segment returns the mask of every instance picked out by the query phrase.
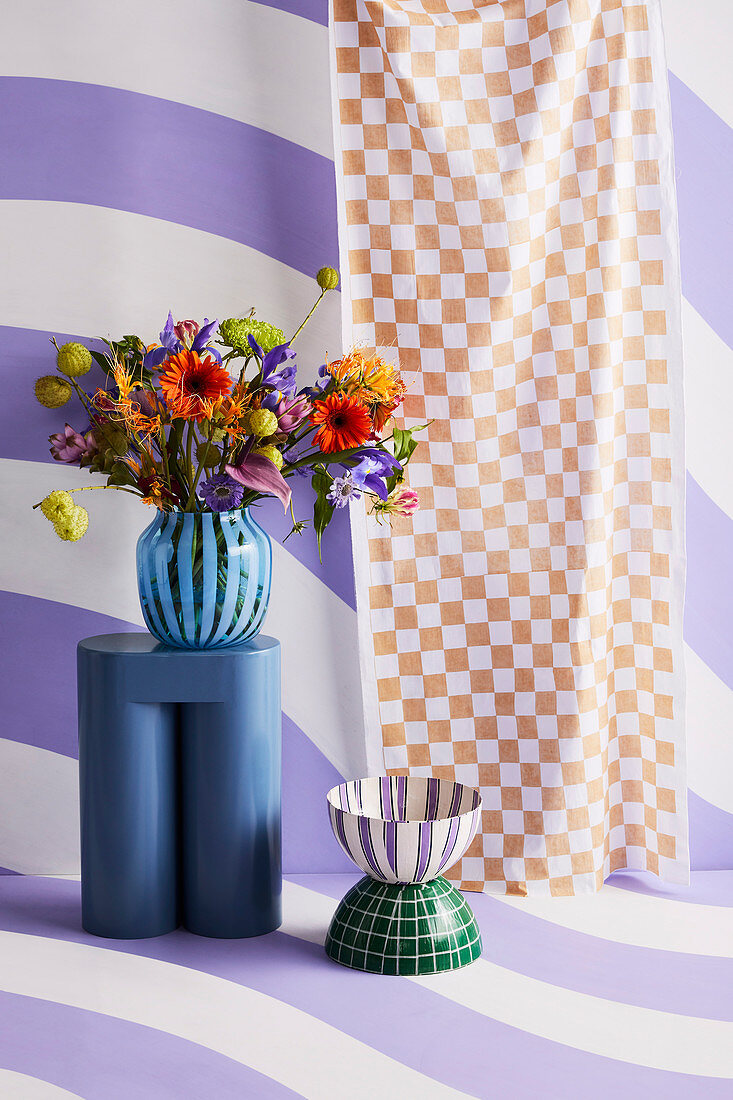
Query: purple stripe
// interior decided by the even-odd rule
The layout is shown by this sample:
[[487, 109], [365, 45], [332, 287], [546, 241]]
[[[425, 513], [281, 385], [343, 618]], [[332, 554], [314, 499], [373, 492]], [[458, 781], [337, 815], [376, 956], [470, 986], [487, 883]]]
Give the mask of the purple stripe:
[[253, 1], [264, 6], [287, 12], [324, 26], [328, 26], [328, 0], [255, 0]]
[[307, 275], [314, 275], [321, 262], [336, 263], [338, 256], [334, 167], [329, 159], [256, 127], [193, 107], [120, 89], [50, 79], [0, 77], [0, 147], [13, 150], [13, 156], [3, 158], [0, 174], [0, 198], [66, 201], [129, 211], [192, 227], [247, 245]]
[[680, 237], [682, 286], [684, 294], [695, 308], [729, 346], [733, 348], [733, 312], [730, 307], [730, 256], [733, 249], [733, 209], [731, 205], [729, 181], [733, 173], [733, 130], [681, 81], [670, 73], [670, 87], [675, 155]]
[[396, 857], [397, 835], [397, 823], [394, 821], [385, 821], [385, 845], [388, 864], [393, 874], [397, 875], [397, 861]]
[[428, 820], [435, 820], [436, 818], [439, 798], [439, 782], [428, 782], [428, 809], [427, 814]]
[[432, 826], [428, 823], [420, 821], [419, 826], [420, 837], [419, 846], [419, 856], [416, 880], [421, 879], [426, 869], [431, 856], [432, 840]]
[[671, 899], [694, 904], [733, 908], [733, 874], [721, 873], [717, 870], [709, 871], [697, 871], [692, 875], [690, 886], [663, 883], [654, 875], [624, 870], [613, 873], [608, 880], [613, 887], [648, 896]]
[[691, 868], [701, 871], [711, 871], [730, 870], [733, 866], [733, 814], [711, 804], [692, 791], [688, 789], [688, 808], [690, 839], [690, 852]]
[[370, 829], [370, 819], [361, 815], [358, 819], [358, 828], [364, 854], [367, 861], [377, 876], [381, 879], [382, 873], [373, 847]]
[[382, 812], [385, 819], [389, 819], [389, 817], [392, 813], [391, 786], [391, 782], [390, 778], [385, 776], [380, 778], [380, 796], [382, 808]]
[[102, 1097], [106, 1100], [188, 1100], [203, 1097], [254, 1097], [275, 1100], [300, 1095], [254, 1070], [197, 1044], [162, 1031], [101, 1014], [20, 995], [0, 992], [0, 1067], [36, 1077], [84, 1097]]
[[407, 821], [407, 783], [405, 775], [397, 777], [397, 804], [396, 808], [398, 821]]
[[438, 874], [445, 867], [448, 861], [455, 851], [455, 842], [458, 832], [461, 818], [453, 817], [450, 822], [450, 827], [443, 855], [438, 867]]
[[350, 847], [345, 833], [344, 824], [344, 814], [342, 810], [336, 808], [332, 808], [333, 820], [337, 836], [347, 853], [350, 849]]
[[704, 492], [694, 479], [687, 474], [687, 576], [684, 627], [685, 640], [712, 671], [733, 689], [733, 587], [730, 582], [733, 559], [733, 521]]
[[[631, 1096], [664, 1096], [670, 1100], [687, 1100], [698, 1097], [713, 1100], [730, 1097], [730, 1082], [653, 1070], [581, 1052], [505, 1025], [462, 1007], [423, 986], [400, 979], [389, 980], [388, 992], [383, 977], [352, 972], [326, 961], [321, 947], [277, 934], [250, 941], [215, 941], [178, 932], [153, 941], [94, 941], [97, 946], [164, 960], [217, 975], [279, 998], [440, 1082], [475, 1096], [486, 1096], [489, 1081], [492, 1096], [522, 1097], [548, 1094], [548, 1082], [572, 1082], [572, 1091], [579, 1096], [624, 1093]], [[78, 884], [12, 878], [3, 885], [4, 903], [0, 910], [0, 922], [5, 928], [80, 942], [93, 942], [78, 930]], [[535, 921], [521, 944], [523, 955], [553, 964], [552, 952], [535, 935], [544, 922]], [[303, 884], [341, 898], [353, 876], [305, 876]], [[671, 994], [663, 1007], [673, 1012], [682, 995], [668, 978], [662, 981]], [[565, 959], [565, 972], [582, 974], [583, 967], [576, 952]], [[606, 984], [616, 976], [609, 975], [611, 954], [597, 960]], [[505, 908], [509, 935], [520, 923], [516, 910]], [[492, 913], [484, 934], [485, 954], [494, 937]], [[724, 971], [718, 969], [716, 983], [724, 984]], [[667, 956], [673, 972], [678, 957]], [[646, 984], [642, 974], [636, 975], [640, 989]], [[605, 952], [616, 945], [601, 943]]]

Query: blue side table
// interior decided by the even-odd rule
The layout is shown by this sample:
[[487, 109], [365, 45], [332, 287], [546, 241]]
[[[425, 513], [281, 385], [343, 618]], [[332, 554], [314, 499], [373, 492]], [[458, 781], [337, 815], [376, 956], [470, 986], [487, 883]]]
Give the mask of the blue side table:
[[92, 934], [113, 938], [144, 938], [168, 933], [181, 924], [199, 935], [229, 938], [256, 936], [275, 930], [281, 922], [281, 723], [279, 642], [261, 635], [246, 644], [220, 650], [196, 651], [166, 647], [145, 633], [99, 635], [78, 643], [78, 678], [83, 928]]

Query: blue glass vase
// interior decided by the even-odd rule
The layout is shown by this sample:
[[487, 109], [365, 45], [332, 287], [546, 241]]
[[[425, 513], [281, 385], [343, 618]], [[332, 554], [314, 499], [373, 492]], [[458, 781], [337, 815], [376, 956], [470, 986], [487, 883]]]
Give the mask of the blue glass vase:
[[159, 512], [137, 541], [138, 588], [144, 618], [150, 633], [169, 646], [197, 649], [219, 648], [242, 643], [256, 635], [261, 628], [267, 609], [270, 593], [272, 552], [270, 539], [245, 508], [217, 513]]

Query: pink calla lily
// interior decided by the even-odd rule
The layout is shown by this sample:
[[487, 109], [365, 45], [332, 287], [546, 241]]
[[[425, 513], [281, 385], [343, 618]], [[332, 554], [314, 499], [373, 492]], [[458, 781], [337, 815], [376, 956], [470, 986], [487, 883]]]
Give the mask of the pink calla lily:
[[275, 496], [282, 502], [286, 511], [291, 499], [291, 490], [286, 481], [272, 461], [264, 456], [249, 453], [239, 465], [226, 465], [225, 469], [229, 476], [249, 489]]

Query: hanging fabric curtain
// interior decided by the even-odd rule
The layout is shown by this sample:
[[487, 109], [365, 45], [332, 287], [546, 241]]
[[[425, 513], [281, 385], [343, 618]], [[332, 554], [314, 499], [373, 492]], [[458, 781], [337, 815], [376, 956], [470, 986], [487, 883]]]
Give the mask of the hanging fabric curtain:
[[367, 345], [390, 348], [413, 380], [403, 411], [407, 425], [429, 422], [408, 474], [422, 501], [419, 515], [388, 528], [370, 518], [354, 532], [367, 726], [373, 770], [453, 778], [481, 789], [483, 828], [454, 874], [464, 888], [559, 895], [595, 891], [616, 868], [646, 869], [673, 883], [688, 880], [681, 619], [684, 579], [684, 472], [678, 248], [668, 93], [658, 0], [333, 0], [332, 59], [346, 333]]

